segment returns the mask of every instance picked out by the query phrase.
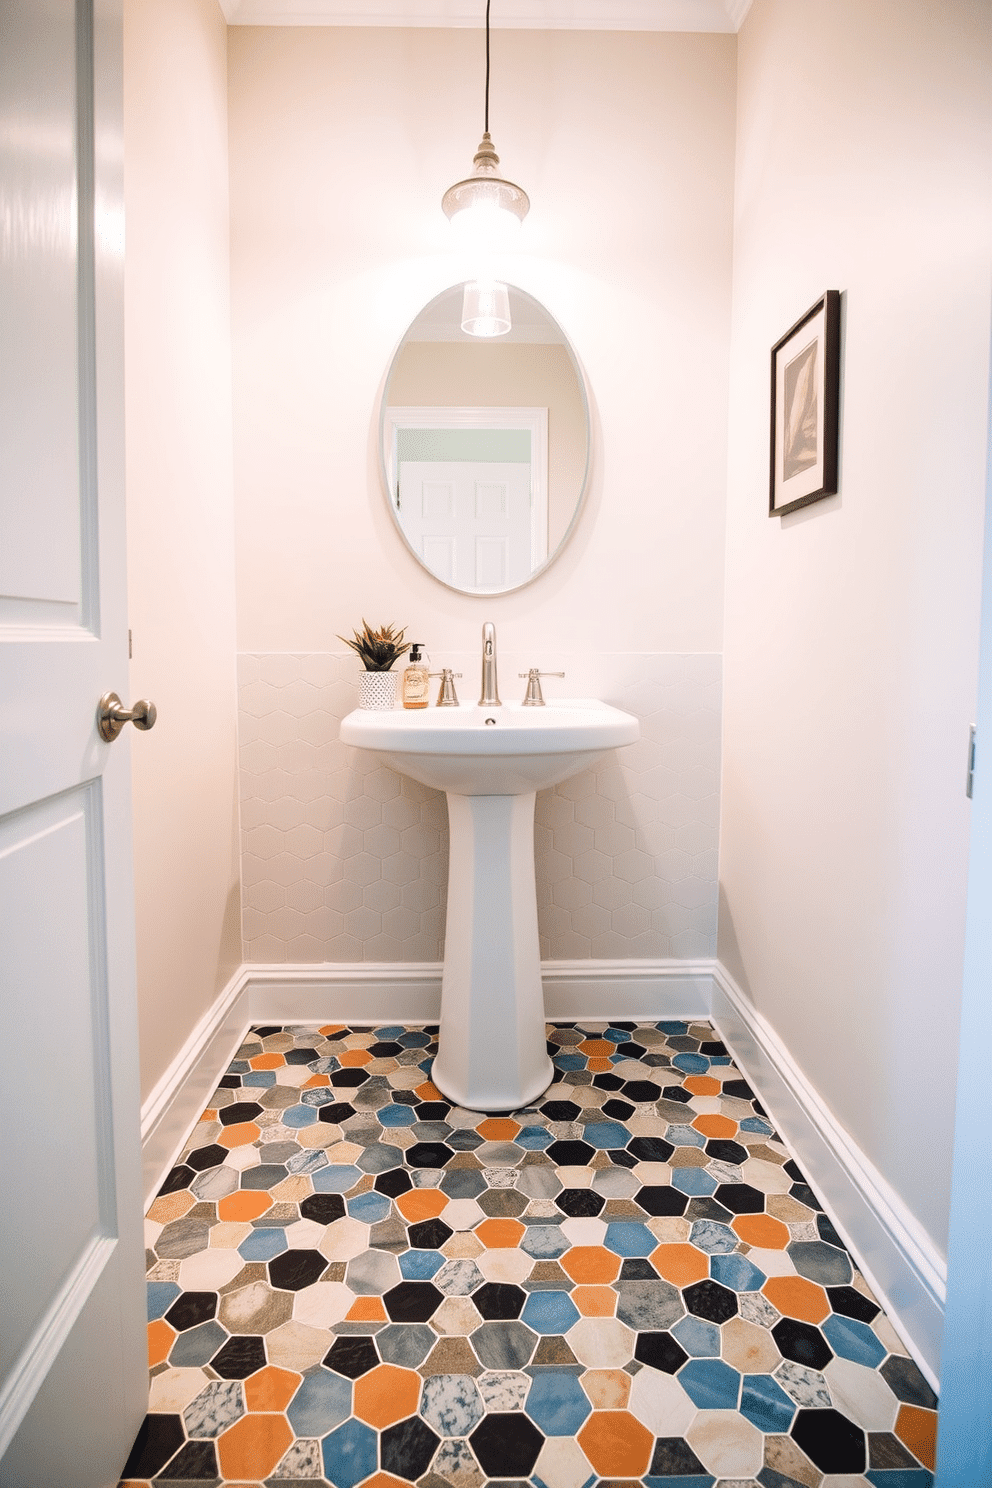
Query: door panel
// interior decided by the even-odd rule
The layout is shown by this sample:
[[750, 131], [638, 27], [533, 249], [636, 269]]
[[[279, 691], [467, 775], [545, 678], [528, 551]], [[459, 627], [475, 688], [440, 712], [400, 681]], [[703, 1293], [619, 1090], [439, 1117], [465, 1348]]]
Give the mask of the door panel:
[[129, 731], [111, 747], [98, 738], [96, 702], [107, 689], [128, 695], [123, 472], [122, 264], [118, 226], [122, 217], [121, 0], [2, 0], [3, 39], [0, 48], [0, 197], [6, 228], [0, 239], [0, 800], [0, 1003], [4, 1010], [5, 1053], [0, 1068], [4, 1139], [0, 1146], [0, 1485], [11, 1488], [113, 1488], [147, 1400], [130, 827]]
[[[51, 6], [40, 24], [35, 6], [4, 2], [0, 58], [0, 86], [5, 126], [0, 136], [0, 171], [17, 242], [3, 257], [4, 287], [0, 320], [0, 445], [4, 484], [23, 496], [19, 506], [5, 509], [0, 554], [0, 594], [18, 599], [74, 604], [79, 600], [78, 546], [76, 357], [77, 331], [75, 128], [65, 102], [75, 96], [75, 30], [71, 6]], [[34, 536], [38, 523], [53, 536], [50, 544], [37, 544]]]
[[426, 535], [422, 541], [422, 555], [425, 563], [432, 573], [445, 582], [452, 582], [454, 578], [455, 561], [454, 556], [454, 539], [446, 536]]
[[483, 588], [499, 587], [507, 582], [509, 563], [508, 542], [505, 537], [496, 536], [492, 537], [476, 537], [474, 547], [475, 566], [474, 581], [476, 587]]
[[[0, 1332], [5, 1346], [0, 1365], [0, 1389], [9, 1381], [15, 1362], [44, 1337], [44, 1315], [64, 1310], [101, 1241], [114, 1237], [116, 1227], [112, 1173], [101, 1173], [101, 1154], [111, 1139], [111, 1110], [106, 1068], [92, 1031], [107, 1024], [100, 853], [94, 838], [99, 816], [99, 784], [95, 783], [16, 813], [0, 823], [0, 898], [5, 922], [4, 959], [13, 999], [5, 1003], [5, 1015], [17, 1028], [28, 1029], [41, 1061], [14, 1059], [7, 1074], [5, 1140], [0, 1149], [0, 1249], [14, 1260], [15, 1283], [0, 1290]], [[56, 1183], [38, 1184], [35, 1165], [23, 1159], [31, 1150], [39, 1103], [52, 1099], [60, 1110]], [[21, 1242], [26, 1214], [46, 1241], [26, 1247]], [[37, 928], [51, 920], [52, 905], [58, 905], [57, 932], [40, 938]]]

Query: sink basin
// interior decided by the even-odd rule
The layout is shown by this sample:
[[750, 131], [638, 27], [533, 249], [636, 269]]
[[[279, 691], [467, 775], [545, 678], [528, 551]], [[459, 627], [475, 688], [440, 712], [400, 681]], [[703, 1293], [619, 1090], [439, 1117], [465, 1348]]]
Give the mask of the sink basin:
[[356, 710], [341, 720], [340, 737], [345, 744], [368, 749], [399, 772], [446, 793], [449, 824], [449, 872], [438, 1053], [431, 1071], [432, 1082], [450, 1101], [472, 1110], [511, 1111], [527, 1106], [550, 1085], [554, 1071], [547, 1053], [534, 863], [534, 816], [536, 791], [571, 777], [612, 748], [633, 742], [640, 736], [638, 719], [598, 700], [571, 700], [534, 708], [516, 704], [384, 711]]
[[383, 711], [355, 710], [342, 721], [340, 738], [344, 743], [381, 752], [386, 763], [421, 783], [456, 795], [514, 795], [533, 792], [570, 778], [610, 748], [636, 741], [639, 735], [638, 719], [597, 699], [559, 701], [542, 707], [525, 707], [518, 702], [491, 709], [465, 703], [455, 708]]

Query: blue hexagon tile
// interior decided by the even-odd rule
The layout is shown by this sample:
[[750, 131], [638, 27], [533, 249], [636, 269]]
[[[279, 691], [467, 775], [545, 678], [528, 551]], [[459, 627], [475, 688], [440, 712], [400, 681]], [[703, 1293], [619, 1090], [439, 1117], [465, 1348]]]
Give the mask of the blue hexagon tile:
[[406, 1488], [621, 1488], [929, 1488], [933, 1481], [937, 1401], [761, 1107], [707, 1023], [550, 1024], [555, 1083], [533, 1107], [506, 1116], [455, 1108], [430, 1082], [436, 1027], [262, 1026], [251, 1030], [147, 1216], [150, 1409], [126, 1469], [125, 1488]]

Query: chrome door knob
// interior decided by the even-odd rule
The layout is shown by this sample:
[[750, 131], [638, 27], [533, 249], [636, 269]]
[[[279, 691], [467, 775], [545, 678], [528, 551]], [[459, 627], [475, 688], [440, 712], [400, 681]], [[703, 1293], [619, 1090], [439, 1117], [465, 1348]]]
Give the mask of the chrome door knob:
[[132, 722], [137, 729], [144, 731], [150, 730], [154, 726], [157, 716], [157, 708], [151, 700], [143, 699], [136, 702], [130, 711], [124, 708], [120, 698], [115, 692], [111, 691], [104, 694], [99, 701], [97, 716], [99, 733], [106, 742], [113, 742], [118, 736], [127, 722]]

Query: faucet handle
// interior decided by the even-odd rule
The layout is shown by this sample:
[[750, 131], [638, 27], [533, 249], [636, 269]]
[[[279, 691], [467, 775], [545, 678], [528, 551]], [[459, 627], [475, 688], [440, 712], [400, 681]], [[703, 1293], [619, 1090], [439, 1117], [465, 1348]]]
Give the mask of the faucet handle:
[[546, 706], [540, 683], [541, 676], [565, 677], [565, 672], [542, 672], [536, 668], [531, 668], [528, 672], [517, 674], [522, 678], [527, 677], [527, 686], [522, 706]]
[[449, 668], [444, 668], [440, 671], [428, 673], [432, 677], [441, 677], [442, 681], [437, 700], [437, 707], [458, 707], [459, 703], [454, 686], [453, 677], [462, 678], [462, 673], [455, 673]]

